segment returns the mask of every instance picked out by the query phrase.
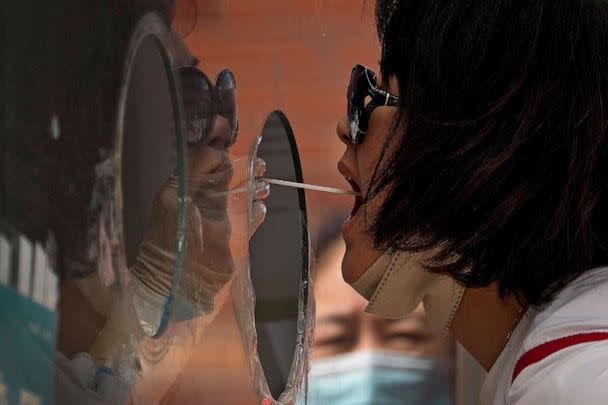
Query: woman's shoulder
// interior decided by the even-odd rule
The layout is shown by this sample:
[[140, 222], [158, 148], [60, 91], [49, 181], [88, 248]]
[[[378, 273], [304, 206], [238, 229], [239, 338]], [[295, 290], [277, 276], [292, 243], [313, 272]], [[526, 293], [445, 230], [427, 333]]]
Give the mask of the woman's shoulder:
[[608, 330], [608, 267], [602, 267], [587, 271], [572, 282], [561, 291], [550, 305], [542, 310], [537, 310], [526, 338], [523, 343], [523, 349], [528, 350], [547, 341], [572, 334], [604, 329]]
[[575, 280], [560, 292], [554, 301], [544, 310], [536, 312], [524, 339], [516, 362], [509, 398], [511, 404], [523, 405], [540, 403], [563, 404], [581, 403], [586, 404], [602, 403], [594, 400], [599, 398], [608, 399], [608, 266], [590, 270]]
[[608, 341], [601, 341], [597, 342], [591, 342], [569, 347], [553, 354], [544, 360], [525, 369], [512, 385], [508, 397], [508, 403], [514, 405], [551, 404], [555, 405], [586, 404], [604, 404], [608, 396]]

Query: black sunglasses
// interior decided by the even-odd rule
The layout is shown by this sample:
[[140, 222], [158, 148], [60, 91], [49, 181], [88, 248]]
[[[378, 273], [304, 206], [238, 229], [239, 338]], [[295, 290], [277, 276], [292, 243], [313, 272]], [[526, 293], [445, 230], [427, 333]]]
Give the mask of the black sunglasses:
[[187, 134], [191, 134], [188, 138], [188, 144], [194, 145], [207, 138], [213, 127], [216, 116], [220, 115], [228, 121], [231, 131], [229, 145], [234, 145], [238, 134], [238, 113], [236, 93], [236, 85], [233, 73], [228, 69], [224, 69], [218, 75], [214, 87], [204, 72], [194, 67], [188, 66], [176, 69], [181, 85], [184, 111], [184, 117], [183, 124]]
[[347, 93], [347, 114], [348, 118], [350, 141], [354, 144], [360, 144], [367, 132], [370, 116], [374, 109], [380, 106], [400, 106], [400, 102], [399, 97], [392, 94], [377, 87], [376, 77], [375, 73], [363, 65], [357, 64], [352, 70]]

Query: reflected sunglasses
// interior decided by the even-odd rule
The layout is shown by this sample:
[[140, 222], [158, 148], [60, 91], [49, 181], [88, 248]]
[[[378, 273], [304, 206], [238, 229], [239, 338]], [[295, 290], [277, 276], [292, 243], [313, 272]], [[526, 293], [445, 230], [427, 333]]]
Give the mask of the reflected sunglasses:
[[238, 134], [238, 113], [236, 91], [236, 85], [233, 73], [228, 69], [224, 69], [217, 75], [215, 87], [203, 72], [195, 67], [188, 66], [179, 68], [177, 72], [181, 86], [184, 111], [183, 126], [187, 133], [194, 133], [194, 139], [188, 138], [188, 145], [196, 145], [208, 137], [213, 127], [217, 114], [223, 117], [228, 121], [231, 131], [229, 145], [234, 145]]
[[381, 106], [400, 106], [400, 102], [399, 97], [392, 94], [377, 87], [376, 75], [372, 70], [362, 65], [358, 64], [353, 67], [347, 93], [347, 115], [348, 119], [350, 140], [352, 144], [360, 144], [367, 132], [370, 117], [374, 109]]

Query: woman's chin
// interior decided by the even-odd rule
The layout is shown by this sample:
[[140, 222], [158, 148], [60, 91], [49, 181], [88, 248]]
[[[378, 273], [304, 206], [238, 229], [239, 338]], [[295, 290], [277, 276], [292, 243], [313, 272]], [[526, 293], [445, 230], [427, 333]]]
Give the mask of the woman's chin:
[[356, 270], [353, 265], [352, 261], [353, 260], [349, 258], [349, 254], [347, 250], [342, 261], [342, 275], [345, 282], [351, 284], [358, 279], [359, 275], [358, 277]]
[[374, 243], [370, 234], [365, 231], [365, 216], [360, 210], [341, 225], [341, 233], [345, 243], [345, 253], [342, 262], [342, 273], [344, 280], [348, 283], [352, 283], [359, 279], [362, 274], [370, 267], [371, 267], [382, 254], [382, 252], [378, 251], [373, 248]]
[[367, 245], [355, 244], [361, 248], [357, 248], [349, 245], [347, 241], [346, 246], [346, 251], [342, 263], [342, 273], [344, 281], [351, 284], [360, 278], [362, 274], [374, 264], [382, 254], [382, 252], [374, 250]]

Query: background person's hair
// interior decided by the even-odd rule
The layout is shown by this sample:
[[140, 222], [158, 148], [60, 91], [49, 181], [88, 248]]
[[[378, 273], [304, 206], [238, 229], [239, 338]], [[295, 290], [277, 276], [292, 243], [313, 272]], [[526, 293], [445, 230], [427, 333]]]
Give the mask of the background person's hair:
[[607, 125], [608, 55], [608, 2], [587, 0], [540, 0], [530, 1], [496, 0], [377, 0], [376, 5], [377, 27], [382, 46], [381, 67], [382, 78], [396, 76], [403, 105], [372, 182], [369, 198], [384, 190], [388, 194], [378, 214], [369, 225], [378, 247], [414, 251], [444, 244], [442, 259], [456, 252], [461, 259], [450, 265], [433, 264], [429, 269], [450, 275], [468, 287], [481, 287], [497, 281], [501, 295], [512, 294], [537, 307], [550, 302], [561, 288], [588, 269], [608, 263]]

